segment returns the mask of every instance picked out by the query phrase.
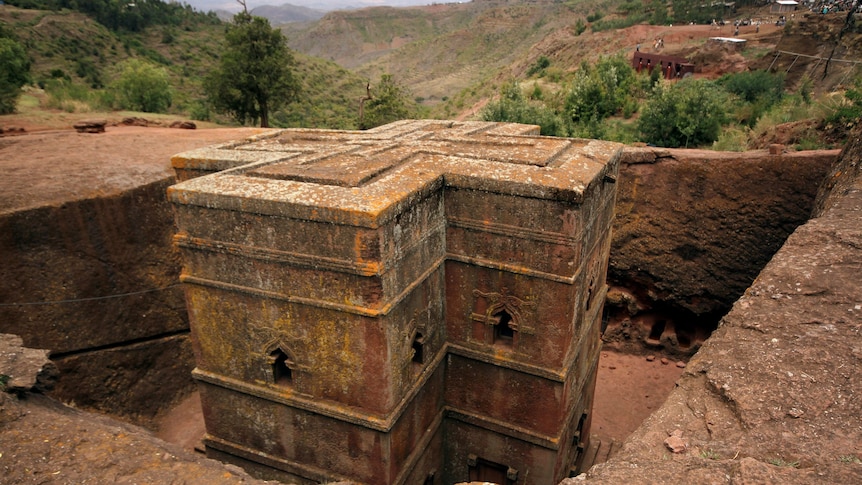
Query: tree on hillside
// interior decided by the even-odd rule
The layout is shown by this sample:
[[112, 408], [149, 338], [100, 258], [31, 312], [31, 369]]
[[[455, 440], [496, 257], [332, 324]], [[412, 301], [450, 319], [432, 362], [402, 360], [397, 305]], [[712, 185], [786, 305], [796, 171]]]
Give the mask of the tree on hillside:
[[171, 105], [172, 97], [168, 75], [165, 69], [156, 66], [148, 62], [136, 59], [130, 59], [121, 63], [119, 78], [111, 85], [111, 89], [115, 92], [121, 108], [130, 110], [157, 113], [166, 111]]
[[583, 62], [576, 74], [565, 100], [565, 110], [574, 123], [580, 123], [599, 122], [604, 119], [615, 114], [623, 108], [625, 102], [631, 95], [631, 90], [635, 80], [635, 72], [627, 60], [618, 54], [617, 56], [602, 57], [595, 65]]
[[11, 39], [0, 37], [0, 114], [9, 114], [15, 112], [18, 99], [22, 92], [21, 88], [28, 82], [30, 65], [26, 51], [19, 43]]
[[644, 108], [638, 121], [638, 127], [646, 142], [667, 148], [701, 146], [715, 141], [718, 137], [721, 126], [727, 119], [727, 111], [729, 103], [727, 93], [710, 81], [698, 79], [688, 78], [673, 84], [658, 85]]
[[249, 120], [255, 125], [259, 119], [261, 127], [269, 127], [269, 117], [271, 113], [294, 100], [298, 96], [299, 86], [292, 71], [295, 62], [281, 31], [271, 27], [267, 19], [250, 15], [245, 8], [244, 3], [240, 2], [244, 7], [243, 11], [234, 16], [232, 23], [227, 27], [225, 38], [226, 44], [219, 64], [204, 81], [204, 89], [215, 110], [229, 115], [244, 125]]
[[366, 99], [367, 103], [362, 106], [359, 123], [361, 129], [367, 129], [415, 116], [416, 110], [415, 102], [411, 99], [408, 90], [397, 84], [390, 74], [382, 74], [379, 83], [373, 90], [369, 86], [369, 97]]

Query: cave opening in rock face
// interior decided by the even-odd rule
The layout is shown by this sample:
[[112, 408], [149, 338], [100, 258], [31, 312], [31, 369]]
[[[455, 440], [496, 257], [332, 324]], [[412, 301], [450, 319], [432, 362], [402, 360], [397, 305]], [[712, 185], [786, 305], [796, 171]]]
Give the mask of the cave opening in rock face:
[[648, 148], [626, 148], [620, 170], [607, 281], [609, 288], [605, 305], [603, 340], [605, 349], [637, 354], [661, 352], [671, 358], [685, 358], [694, 354], [791, 233], [810, 217], [819, 184], [839, 154], [838, 150], [772, 154], [761, 152], [734, 153]]
[[[610, 291], [604, 310], [604, 319], [607, 324], [602, 336], [605, 349], [636, 355], [655, 353], [660, 353], [668, 357], [684, 359], [694, 354], [717, 327], [720, 320], [726, 312], [720, 310], [700, 315], [679, 306], [672, 302], [663, 302], [653, 303], [647, 308], [624, 303], [635, 298], [628, 290], [614, 287]], [[728, 302], [728, 309], [733, 302]]]

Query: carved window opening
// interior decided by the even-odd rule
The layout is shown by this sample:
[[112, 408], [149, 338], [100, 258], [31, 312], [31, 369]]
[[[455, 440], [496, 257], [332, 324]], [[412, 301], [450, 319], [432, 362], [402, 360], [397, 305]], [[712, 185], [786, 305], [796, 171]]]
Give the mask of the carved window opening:
[[513, 346], [516, 332], [515, 328], [513, 326], [513, 320], [511, 315], [505, 310], [501, 310], [500, 312], [496, 313], [493, 317], [496, 322], [494, 326], [494, 344], [500, 343], [507, 346]]
[[424, 362], [424, 350], [425, 338], [421, 332], [417, 332], [412, 342], [412, 361], [414, 365], [421, 366]]
[[591, 278], [588, 287], [588, 289], [586, 297], [586, 310], [589, 310], [591, 306], [595, 283], [595, 282], [594, 278]]
[[291, 368], [294, 364], [286, 352], [280, 348], [277, 348], [269, 354], [270, 363], [272, 368], [272, 379], [275, 384], [283, 386], [290, 386], [293, 382], [293, 373]]
[[535, 329], [529, 325], [533, 311], [536, 305], [534, 296], [528, 296], [523, 299], [509, 294], [504, 287], [501, 293], [485, 293], [479, 290], [473, 290], [473, 295], [478, 298], [474, 310], [470, 317], [473, 322], [472, 331], [472, 340], [487, 345], [494, 345], [501, 349], [518, 349], [522, 335], [531, 335], [535, 333]]

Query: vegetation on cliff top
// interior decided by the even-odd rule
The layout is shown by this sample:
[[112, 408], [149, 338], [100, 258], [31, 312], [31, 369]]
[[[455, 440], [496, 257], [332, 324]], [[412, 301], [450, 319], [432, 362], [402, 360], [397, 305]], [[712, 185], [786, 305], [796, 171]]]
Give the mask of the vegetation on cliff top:
[[[369, 125], [360, 119], [360, 111], [389, 103], [388, 110], [406, 116], [447, 118], [479, 116], [477, 106], [494, 99], [484, 113], [487, 118], [541, 123], [543, 133], [662, 143], [647, 135], [649, 123], [640, 119], [659, 107], [649, 105], [652, 99], [692, 96], [680, 87], [666, 86], [654, 75], [634, 76], [626, 70], [627, 60], [610, 55], [633, 48], [631, 38], [605, 31], [634, 24], [662, 24], [730, 14], [724, 11], [706, 12], [695, 1], [677, 0], [670, 5], [655, 0], [558, 1], [521, 2], [501, 0], [397, 9], [377, 8], [331, 13], [315, 23], [282, 26], [296, 52], [293, 73], [302, 95], [271, 113], [270, 124], [281, 127], [355, 128]], [[128, 59], [137, 59], [168, 77], [170, 106], [160, 105], [158, 110], [202, 120], [231, 121], [219, 115], [205, 95], [203, 80], [223, 61], [224, 25], [211, 14], [201, 14], [186, 6], [154, 0], [141, 9], [113, 0], [78, 5], [74, 0], [13, 0], [9, 3], [29, 8], [0, 7], [0, 26], [13, 31], [30, 56], [30, 80], [47, 93], [48, 107], [66, 111], [111, 110], [130, 105], [118, 90]], [[831, 97], [826, 100], [795, 80], [788, 98], [781, 84], [762, 76], [741, 81], [732, 78], [703, 86], [729, 95], [718, 118], [728, 120], [719, 131], [716, 147], [739, 149], [753, 145], [764, 124], [815, 117], [827, 124], [842, 109], [853, 106], [852, 98]], [[372, 93], [387, 93], [389, 83], [403, 88], [397, 103], [366, 100], [368, 83]], [[764, 82], [779, 90], [752, 100], [746, 90]], [[674, 137], [674, 143], [709, 144], [714, 135], [703, 138], [691, 135]], [[354, 71], [310, 54], [323, 56], [354, 67]], [[803, 133], [802, 138], [813, 141], [816, 137]], [[685, 133], [693, 119], [680, 129]], [[708, 88], [690, 88], [696, 93]]]

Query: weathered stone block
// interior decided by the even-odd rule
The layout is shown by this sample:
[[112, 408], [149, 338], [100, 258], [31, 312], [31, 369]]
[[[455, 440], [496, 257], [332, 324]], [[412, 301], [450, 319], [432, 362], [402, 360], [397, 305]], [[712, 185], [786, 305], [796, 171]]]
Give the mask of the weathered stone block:
[[619, 149], [614, 143], [541, 137], [534, 126], [477, 122], [403, 121], [365, 132], [288, 130], [251, 140], [178, 155], [173, 161], [180, 179], [215, 171], [172, 187], [168, 194], [176, 209], [177, 241], [186, 262], [183, 273], [208, 434], [210, 453], [297, 481], [350, 479], [373, 484], [420, 483], [431, 477], [445, 484], [470, 477], [482, 467], [501, 464], [521, 474], [519, 483], [550, 483], [567, 475], [578, 456], [578, 436], [588, 436], [588, 414], [600, 344], [599, 333]]

